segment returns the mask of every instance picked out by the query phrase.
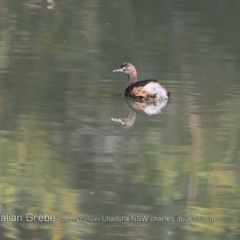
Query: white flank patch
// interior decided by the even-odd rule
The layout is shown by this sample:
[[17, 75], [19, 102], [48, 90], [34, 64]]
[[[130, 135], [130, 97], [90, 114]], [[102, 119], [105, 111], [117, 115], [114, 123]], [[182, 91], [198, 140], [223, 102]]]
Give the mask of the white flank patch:
[[152, 94], [156, 94], [157, 96], [157, 98], [163, 98], [167, 97], [167, 94], [164, 88], [162, 88], [160, 84], [155, 82], [150, 82], [146, 84], [143, 88], [143, 91], [144, 89], [147, 93]]

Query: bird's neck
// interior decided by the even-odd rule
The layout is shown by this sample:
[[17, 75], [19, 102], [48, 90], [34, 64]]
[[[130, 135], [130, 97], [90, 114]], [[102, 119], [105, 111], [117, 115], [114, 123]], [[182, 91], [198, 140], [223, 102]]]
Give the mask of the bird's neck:
[[135, 70], [133, 73], [132, 71], [129, 75], [128, 73], [128, 79], [127, 86], [129, 86], [137, 82], [137, 74]]

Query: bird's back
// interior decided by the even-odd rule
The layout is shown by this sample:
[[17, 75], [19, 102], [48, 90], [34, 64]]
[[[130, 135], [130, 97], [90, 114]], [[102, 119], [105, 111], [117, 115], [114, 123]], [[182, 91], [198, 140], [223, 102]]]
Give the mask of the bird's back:
[[125, 96], [136, 98], [149, 99], [168, 99], [169, 95], [170, 95], [166, 88], [160, 85], [159, 81], [157, 80], [151, 79], [149, 80], [145, 80], [139, 81], [129, 86], [125, 89]]

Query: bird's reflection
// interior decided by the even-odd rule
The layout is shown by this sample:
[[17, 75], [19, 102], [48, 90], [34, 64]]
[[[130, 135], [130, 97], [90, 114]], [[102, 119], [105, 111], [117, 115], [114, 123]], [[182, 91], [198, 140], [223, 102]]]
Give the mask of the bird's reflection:
[[128, 110], [127, 117], [125, 118], [113, 118], [111, 119], [112, 121], [120, 123], [122, 126], [127, 128], [132, 126], [134, 123], [135, 122], [137, 113], [151, 116], [155, 115], [160, 114], [162, 109], [167, 105], [168, 101], [169, 100], [141, 100], [129, 98], [125, 98], [125, 102]]
[[134, 124], [136, 117], [136, 112], [135, 112], [129, 108], [128, 109], [128, 113], [126, 118], [113, 118], [111, 119], [112, 121], [121, 123], [122, 126], [127, 128], [132, 126]]
[[[42, 0], [28, 0], [24, 2], [23, 5], [28, 8], [31, 9], [38, 9], [42, 7]], [[45, 8], [50, 9], [54, 9], [56, 5], [55, 0], [47, 0], [47, 2], [49, 5]]]

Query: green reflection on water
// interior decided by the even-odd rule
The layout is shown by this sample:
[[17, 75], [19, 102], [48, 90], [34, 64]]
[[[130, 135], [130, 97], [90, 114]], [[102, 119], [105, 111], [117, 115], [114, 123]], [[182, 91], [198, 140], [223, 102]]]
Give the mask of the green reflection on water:
[[[39, 236], [37, 235], [51, 236], [51, 239], [61, 239], [67, 237], [73, 239], [83, 231], [79, 222], [64, 222], [60, 218], [79, 218], [80, 214], [78, 208], [79, 196], [77, 192], [68, 188], [66, 182], [65, 165], [57, 160], [57, 156], [54, 156], [54, 152], [50, 150], [48, 146], [49, 138], [49, 132], [38, 129], [38, 123], [34, 120], [36, 116], [29, 116], [28, 120], [20, 126], [13, 135], [8, 131], [1, 131], [1, 159], [0, 166], [1, 170], [0, 185], [1, 219], [2, 217], [1, 231], [4, 235], [14, 239], [19, 237], [19, 233], [17, 229], [23, 229], [22, 234], [29, 236]], [[27, 220], [26, 215], [36, 216], [43, 215], [54, 216], [55, 221], [41, 221]], [[22, 216], [21, 220], [14, 220], [14, 216]]]

